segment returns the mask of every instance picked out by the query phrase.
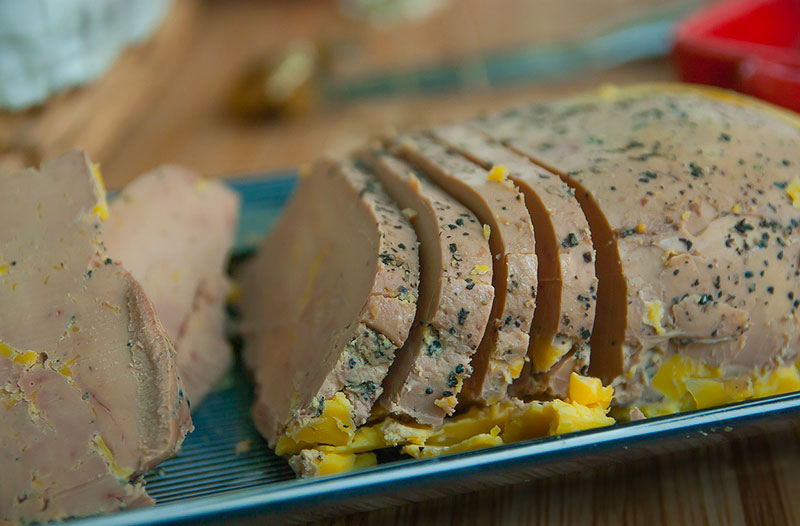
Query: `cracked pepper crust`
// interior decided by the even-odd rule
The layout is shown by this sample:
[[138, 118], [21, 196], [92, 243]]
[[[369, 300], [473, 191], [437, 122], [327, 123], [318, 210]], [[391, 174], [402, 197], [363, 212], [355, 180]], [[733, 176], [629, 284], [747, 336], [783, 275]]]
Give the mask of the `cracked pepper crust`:
[[256, 400], [253, 413], [257, 426], [273, 447], [284, 432], [290, 436], [322, 412], [325, 402], [342, 391], [352, 407], [351, 417], [357, 426], [365, 422], [382, 389], [381, 384], [398, 348], [404, 344], [415, 314], [419, 280], [418, 244], [413, 228], [370, 173], [348, 162], [322, 161], [304, 177], [282, 217], [268, 237], [259, 256], [242, 273], [246, 341], [245, 360], [256, 381]]

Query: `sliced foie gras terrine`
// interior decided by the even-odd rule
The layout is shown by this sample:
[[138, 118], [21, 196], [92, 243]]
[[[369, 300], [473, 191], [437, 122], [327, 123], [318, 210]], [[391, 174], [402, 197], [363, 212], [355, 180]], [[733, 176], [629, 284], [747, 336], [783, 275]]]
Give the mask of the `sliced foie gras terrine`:
[[228, 293], [228, 281], [225, 275], [227, 260], [233, 245], [239, 209], [238, 195], [219, 182], [203, 179], [191, 170], [180, 166], [164, 166], [138, 178], [124, 188], [111, 203], [104, 237], [109, 256], [121, 262], [141, 284], [154, 306], [178, 352], [178, 367], [189, 400], [195, 407], [227, 370], [233, 354], [224, 334], [224, 303]]
[[[425, 173], [447, 192], [473, 212], [481, 223], [488, 226], [487, 232], [493, 260], [493, 283], [495, 294], [490, 320], [478, 349], [472, 358], [472, 373], [465, 383], [460, 397], [472, 403], [490, 404], [503, 400], [512, 381], [518, 377], [524, 364], [529, 342], [529, 332], [535, 307], [537, 284], [537, 265], [533, 227], [522, 195], [501, 170], [487, 170], [471, 162], [456, 152], [436, 142], [426, 134], [405, 134], [388, 141], [389, 148]], [[482, 270], [474, 269], [476, 275]]]
[[571, 372], [588, 373], [589, 357], [589, 341], [594, 322], [597, 290], [597, 281], [594, 265], [594, 252], [588, 223], [572, 189], [557, 176], [534, 164], [524, 157], [511, 151], [473, 127], [460, 125], [433, 128], [433, 135], [461, 153], [488, 169], [497, 167], [505, 172], [523, 194], [534, 226], [538, 264], [538, 291], [528, 354], [530, 359], [519, 378], [513, 385], [511, 393], [521, 398], [536, 396], [566, 397]]
[[103, 245], [102, 219], [108, 214], [103, 188], [84, 153], [72, 151], [35, 169], [0, 175], [0, 346], [0, 519], [16, 523], [38, 522], [94, 514], [153, 503], [138, 476], [176, 452], [191, 424], [187, 403], [178, 377], [174, 350], [141, 286], [122, 267], [108, 260]]
[[224, 376], [230, 367], [233, 359], [231, 346], [227, 336], [227, 317], [225, 304], [230, 294], [231, 286], [229, 279], [223, 274], [209, 277], [200, 282], [193, 301], [192, 308], [178, 337], [173, 341], [178, 354], [177, 361], [179, 372], [185, 385], [185, 390], [190, 401], [195, 400], [198, 405], [204, 398]]
[[419, 282], [418, 242], [411, 224], [368, 169], [349, 162], [325, 161], [317, 163], [301, 181], [284, 213], [267, 238], [259, 254], [242, 273], [242, 302], [246, 344], [244, 357], [256, 383], [256, 397], [253, 414], [257, 427], [279, 454], [292, 454], [319, 444], [338, 446], [350, 443], [357, 426], [366, 422], [397, 349], [403, 346], [415, 315]]
[[621, 88], [479, 119], [475, 124], [504, 144], [557, 173], [573, 188], [587, 215], [596, 249], [599, 284], [597, 315], [591, 342], [591, 372], [616, 387], [615, 403], [624, 406], [639, 406], [649, 415], [720, 404], [800, 386], [794, 364], [800, 346], [798, 256], [800, 137], [797, 118], [740, 97], [714, 90], [675, 86]]
[[[471, 361], [474, 372], [462, 391], [457, 412], [435, 428], [390, 418], [374, 419], [341, 445], [322, 445], [302, 451], [294, 460], [301, 474], [324, 474], [366, 465], [366, 458], [353, 455], [396, 444], [413, 457], [427, 457], [612, 424], [608, 411], [614, 395], [620, 419], [710, 406], [800, 389], [797, 356], [800, 340], [799, 294], [800, 160], [800, 120], [794, 116], [725, 92], [675, 85], [627, 87], [490, 115], [463, 124], [385, 138], [378, 156], [370, 149], [372, 169], [407, 186], [430, 181], [465, 207], [488, 229], [495, 297], [483, 339]], [[442, 253], [442, 239], [420, 234], [423, 273], [426, 253]], [[590, 336], [589, 377], [584, 374], [586, 336]], [[527, 356], [530, 360], [522, 377], [508, 389]], [[303, 265], [311, 265], [313, 254], [306, 254]]]
[[470, 360], [482, 338], [489, 318], [494, 294], [492, 283], [492, 259], [488, 241], [490, 233], [469, 210], [407, 163], [391, 156], [379, 148], [367, 148], [358, 156], [372, 167], [389, 194], [410, 218], [420, 241], [420, 257], [421, 273], [417, 316], [404, 347], [399, 350], [384, 382], [384, 391], [379, 400], [382, 407], [391, 414], [409, 417], [420, 423], [433, 426], [440, 425], [445, 417], [453, 414], [462, 384], [471, 371]]

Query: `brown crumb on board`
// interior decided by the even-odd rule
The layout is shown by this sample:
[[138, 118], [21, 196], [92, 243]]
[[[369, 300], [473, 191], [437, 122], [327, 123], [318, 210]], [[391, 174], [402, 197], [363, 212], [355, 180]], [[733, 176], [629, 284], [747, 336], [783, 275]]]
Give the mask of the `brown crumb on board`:
[[236, 455], [240, 455], [250, 453], [252, 449], [252, 444], [250, 439], [245, 439], [238, 442], [235, 447], [234, 451]]

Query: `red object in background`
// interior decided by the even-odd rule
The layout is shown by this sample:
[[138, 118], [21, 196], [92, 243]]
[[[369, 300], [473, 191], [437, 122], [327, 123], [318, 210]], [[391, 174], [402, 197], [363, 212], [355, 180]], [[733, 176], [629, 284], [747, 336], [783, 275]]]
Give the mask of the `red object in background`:
[[698, 11], [686, 18], [678, 25], [673, 52], [673, 59], [681, 79], [688, 82], [707, 84], [736, 90], [800, 112], [800, 0], [731, 0], [713, 4]]

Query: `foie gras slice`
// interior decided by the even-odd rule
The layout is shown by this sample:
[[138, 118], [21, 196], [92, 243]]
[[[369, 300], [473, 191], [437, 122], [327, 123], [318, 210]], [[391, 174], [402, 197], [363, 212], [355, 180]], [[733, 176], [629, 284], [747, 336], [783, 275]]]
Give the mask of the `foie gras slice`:
[[382, 390], [381, 385], [397, 349], [404, 344], [415, 315], [419, 282], [418, 240], [411, 225], [371, 173], [348, 162], [321, 161], [302, 180], [282, 216], [265, 241], [258, 256], [244, 269], [241, 282], [245, 340], [244, 357], [257, 385], [253, 414], [258, 429], [281, 454], [289, 454], [313, 444], [344, 445], [351, 439], [356, 427], [364, 423]]
[[[398, 352], [383, 385], [384, 391], [378, 402], [390, 413], [410, 417], [423, 424], [439, 426], [445, 417], [453, 414], [462, 384], [471, 371], [470, 361], [482, 338], [489, 318], [494, 294], [492, 283], [492, 259], [488, 241], [489, 233], [469, 210], [411, 166], [379, 149], [371, 148], [361, 152], [360, 157], [372, 167], [388, 193], [409, 216], [419, 239], [421, 273], [417, 315], [405, 344]], [[480, 274], [472, 271], [476, 268], [482, 269]]]
[[[481, 222], [489, 226], [489, 241], [493, 259], [493, 283], [495, 294], [490, 321], [480, 345], [472, 360], [473, 373], [465, 382], [460, 398], [473, 402], [489, 404], [505, 399], [509, 384], [521, 374], [528, 348], [530, 327], [535, 307], [537, 283], [537, 264], [533, 229], [523, 196], [502, 172], [485, 170], [423, 134], [400, 135], [392, 141], [391, 148], [421, 170], [446, 191], [472, 211]], [[472, 271], [477, 275], [482, 271], [476, 268]]]
[[452, 125], [433, 128], [432, 132], [435, 137], [487, 169], [501, 164], [508, 172], [508, 176], [523, 194], [534, 228], [538, 266], [538, 283], [537, 304], [531, 328], [531, 337], [528, 354], [530, 359], [519, 378], [513, 385], [512, 394], [523, 398], [534, 396], [566, 397], [571, 371], [587, 374], [589, 362], [589, 341], [594, 322], [597, 291], [597, 280], [594, 267], [595, 255], [588, 223], [572, 189], [557, 176], [534, 164], [524, 157], [504, 147], [475, 128], [467, 125]]
[[[663, 400], [674, 405], [666, 411], [681, 409], [686, 396], [700, 404], [684, 376], [732, 378], [758, 374], [796, 359], [800, 336], [796, 297], [798, 286], [798, 201], [790, 192], [800, 164], [800, 131], [796, 118], [728, 92], [677, 86], [645, 86], [616, 89], [476, 121], [479, 126], [512, 148], [561, 173], [594, 210], [585, 207], [598, 253], [599, 294], [597, 319], [592, 340], [592, 371], [607, 381], [616, 381], [619, 404], [649, 404]], [[740, 389], [727, 385], [733, 398], [746, 397], [751, 388], [744, 383]], [[613, 247], [619, 263], [601, 257], [601, 246]], [[596, 236], [595, 224], [606, 222], [613, 236]], [[667, 361], [678, 379], [657, 374]], [[687, 361], [681, 374], [672, 359]]]
[[104, 192], [84, 152], [73, 151], [42, 164], [41, 168], [0, 175], [0, 309], [0, 519], [16, 522], [46, 521], [113, 511], [123, 508], [152, 504], [138, 476], [176, 452], [191, 424], [188, 407], [177, 372], [174, 350], [141, 286], [119, 265], [109, 263], [102, 245], [102, 218], [107, 215]]
[[192, 309], [175, 344], [177, 351], [177, 362], [180, 375], [190, 400], [195, 400], [199, 403], [218, 382], [230, 367], [232, 360], [231, 346], [226, 336], [226, 317], [225, 304], [230, 288], [229, 280], [223, 274], [205, 279], [200, 283], [195, 297]]
[[[121, 262], [142, 285], [177, 348], [179, 369], [190, 402], [196, 406], [231, 365], [232, 352], [224, 337], [224, 300], [228, 294], [221, 290], [228, 257], [233, 245], [239, 210], [239, 199], [237, 194], [218, 181], [204, 179], [188, 168], [177, 166], [163, 166], [138, 178], [125, 187], [111, 203], [109, 217], [104, 229], [106, 246], [110, 257]], [[188, 341], [200, 347], [185, 350], [180, 343]], [[203, 334], [185, 335], [189, 329]], [[216, 355], [200, 356], [207, 352]], [[199, 308], [205, 312], [194, 312]]]

